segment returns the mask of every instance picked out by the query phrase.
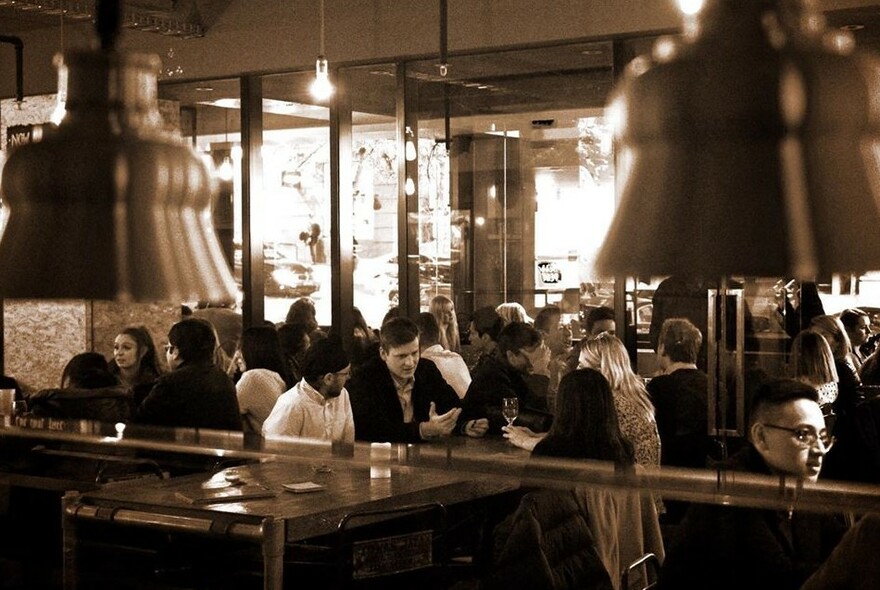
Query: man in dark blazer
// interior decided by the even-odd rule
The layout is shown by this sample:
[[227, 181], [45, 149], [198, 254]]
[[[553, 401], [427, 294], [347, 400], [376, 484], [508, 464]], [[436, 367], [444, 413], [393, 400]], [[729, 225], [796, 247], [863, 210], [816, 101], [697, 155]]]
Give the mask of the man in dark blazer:
[[[416, 442], [448, 436], [455, 431], [461, 410], [459, 397], [430, 360], [420, 359], [418, 329], [414, 322], [406, 318], [394, 318], [381, 327], [379, 357], [372, 358], [359, 367], [347, 385], [354, 418], [356, 440], [376, 442]], [[469, 435], [478, 436], [484, 433], [487, 426], [486, 422], [473, 421], [463, 429]]]
[[135, 420], [139, 423], [163, 426], [205, 428], [242, 431], [242, 420], [237, 399], [235, 385], [225, 371], [214, 365], [214, 352], [218, 345], [212, 325], [204, 319], [191, 318], [175, 323], [169, 331], [166, 355], [171, 372], [161, 376], [138, 409]]

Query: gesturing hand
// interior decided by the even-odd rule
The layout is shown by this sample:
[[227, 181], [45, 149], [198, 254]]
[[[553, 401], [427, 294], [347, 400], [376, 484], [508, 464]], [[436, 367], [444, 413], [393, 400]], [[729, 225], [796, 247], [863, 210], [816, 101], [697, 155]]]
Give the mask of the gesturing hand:
[[454, 408], [443, 414], [437, 414], [435, 402], [430, 402], [428, 421], [422, 422], [419, 426], [420, 433], [423, 438], [435, 438], [449, 435], [454, 429], [458, 418], [461, 412], [461, 408]]
[[471, 420], [466, 423], [464, 428], [464, 432], [467, 436], [476, 437], [482, 437], [487, 433], [489, 426], [488, 419], [484, 418]]

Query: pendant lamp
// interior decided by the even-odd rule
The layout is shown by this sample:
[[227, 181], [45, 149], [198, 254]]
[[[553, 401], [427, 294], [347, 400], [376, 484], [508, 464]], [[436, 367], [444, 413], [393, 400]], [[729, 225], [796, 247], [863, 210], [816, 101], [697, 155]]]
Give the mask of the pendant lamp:
[[234, 301], [237, 290], [212, 225], [211, 208], [215, 185], [208, 168], [191, 148], [162, 131], [157, 99], [157, 74], [160, 63], [157, 56], [123, 54], [114, 48], [119, 29], [119, 2], [98, 1], [97, 26], [102, 48], [90, 51], [69, 51], [59, 63], [59, 82], [67, 84], [66, 112], [59, 125], [39, 142], [22, 146], [11, 153], [2, 172], [3, 201], [9, 206], [9, 218], [0, 242], [0, 296], [10, 298], [77, 298], [128, 301]]
[[880, 61], [874, 56], [855, 52], [850, 34], [826, 28], [823, 18], [808, 0], [707, 0], [694, 28], [683, 39], [658, 41], [651, 56], [634, 59], [614, 93], [608, 108], [615, 120], [620, 175], [620, 205], [596, 263], [604, 275], [779, 276], [813, 279], [819, 273], [880, 270], [880, 106]]

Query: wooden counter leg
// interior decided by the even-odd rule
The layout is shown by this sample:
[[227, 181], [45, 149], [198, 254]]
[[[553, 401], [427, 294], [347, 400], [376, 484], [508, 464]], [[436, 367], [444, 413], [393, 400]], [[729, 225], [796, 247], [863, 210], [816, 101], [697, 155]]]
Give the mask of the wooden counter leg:
[[262, 537], [262, 545], [264, 580], [264, 590], [281, 590], [283, 586], [283, 575], [285, 540], [285, 521], [271, 518], [265, 518], [262, 523], [263, 532]]
[[80, 493], [73, 491], [69, 491], [62, 497], [62, 518], [63, 580], [63, 590], [76, 590], [78, 586], [78, 576], [76, 562], [76, 507], [79, 503]]

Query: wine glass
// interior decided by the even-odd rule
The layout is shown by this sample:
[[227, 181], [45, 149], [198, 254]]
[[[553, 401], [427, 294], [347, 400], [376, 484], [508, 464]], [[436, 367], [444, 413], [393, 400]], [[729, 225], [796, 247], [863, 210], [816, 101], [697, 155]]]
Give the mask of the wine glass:
[[517, 397], [511, 397], [502, 399], [502, 414], [509, 426], [512, 426], [518, 415], [519, 409], [519, 401]]

